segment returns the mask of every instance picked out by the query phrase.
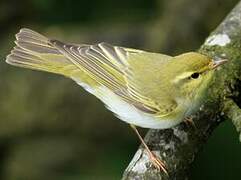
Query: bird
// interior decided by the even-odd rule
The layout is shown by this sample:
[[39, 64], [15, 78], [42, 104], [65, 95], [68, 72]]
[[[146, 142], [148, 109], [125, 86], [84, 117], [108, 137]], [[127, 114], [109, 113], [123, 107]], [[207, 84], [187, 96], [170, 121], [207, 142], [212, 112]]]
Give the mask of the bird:
[[144, 146], [148, 154], [153, 165], [160, 170], [168, 173], [164, 162], [159, 159], [148, 147], [138, 131], [137, 127], [153, 129], [165, 129], [173, 127], [182, 122], [193, 113], [197, 111], [204, 99], [208, 84], [212, 78], [215, 71], [219, 66], [227, 62], [225, 59], [219, 60], [214, 60], [206, 55], [196, 52], [188, 52], [175, 56], [173, 56], [141, 50], [116, 46], [103, 42], [91, 45], [85, 44], [80, 44], [66, 43], [59, 40], [48, 38], [28, 28], [22, 28], [16, 35], [15, 46], [6, 58], [6, 62], [15, 66], [54, 73], [70, 78], [87, 91], [98, 98], [117, 117], [121, 120], [129, 124], [135, 132]]

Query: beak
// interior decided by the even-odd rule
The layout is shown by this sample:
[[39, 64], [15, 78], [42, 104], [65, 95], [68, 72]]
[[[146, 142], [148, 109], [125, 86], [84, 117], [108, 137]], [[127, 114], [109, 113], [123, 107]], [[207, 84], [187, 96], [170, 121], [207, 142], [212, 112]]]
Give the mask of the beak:
[[225, 64], [225, 63], [229, 61], [227, 59], [223, 59], [221, 60], [214, 61], [213, 60], [211, 69], [215, 69], [221, 65]]

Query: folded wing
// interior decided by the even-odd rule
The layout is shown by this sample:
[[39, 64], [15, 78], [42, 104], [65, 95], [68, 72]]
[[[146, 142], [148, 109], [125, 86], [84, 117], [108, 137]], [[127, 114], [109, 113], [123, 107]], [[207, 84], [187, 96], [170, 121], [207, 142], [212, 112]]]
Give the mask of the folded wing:
[[[86, 88], [86, 85], [94, 89], [101, 86], [106, 88], [112, 92], [118, 97], [142, 112], [149, 114], [156, 114], [159, 116], [166, 116], [173, 110], [176, 108], [176, 103], [171, 103], [173, 107], [166, 107], [171, 110], [169, 112], [163, 111], [163, 109], [156, 100], [143, 92], [141, 86], [146, 86], [141, 82], [136, 82], [135, 73], [136, 72], [130, 64], [130, 62], [134, 56], [134, 61], [136, 62], [140, 61], [147, 56], [148, 52], [115, 46], [105, 43], [101, 43], [93, 45], [85, 45], [67, 44], [57, 40], [50, 40], [40, 34], [28, 29], [21, 29], [19, 33], [16, 36], [16, 46], [6, 60], [10, 64], [27, 68], [46, 71], [61, 74], [70, 77]], [[172, 58], [163, 54], [163, 56], [159, 55], [159, 61], [164, 60]]]

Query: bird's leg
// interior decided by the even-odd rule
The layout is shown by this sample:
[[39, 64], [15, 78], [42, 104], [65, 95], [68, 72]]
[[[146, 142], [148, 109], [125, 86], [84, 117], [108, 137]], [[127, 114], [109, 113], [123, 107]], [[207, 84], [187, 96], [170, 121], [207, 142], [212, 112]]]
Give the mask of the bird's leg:
[[149, 148], [139, 133], [136, 127], [135, 126], [135, 125], [130, 124], [131, 127], [135, 132], [143, 145], [148, 154], [150, 159], [152, 163], [156, 168], [160, 170], [161, 169], [164, 173], [168, 175], [168, 172], [167, 172], [165, 164], [157, 157], [156, 156]]
[[185, 117], [184, 122], [185, 123], [188, 125], [190, 125], [196, 129], [196, 126], [194, 122], [192, 117]]

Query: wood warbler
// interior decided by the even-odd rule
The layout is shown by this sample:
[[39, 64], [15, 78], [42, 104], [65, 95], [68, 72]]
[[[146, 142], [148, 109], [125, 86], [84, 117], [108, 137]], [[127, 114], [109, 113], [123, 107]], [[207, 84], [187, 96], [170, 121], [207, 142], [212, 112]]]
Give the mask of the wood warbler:
[[6, 59], [7, 63], [17, 66], [60, 74], [72, 79], [90, 93], [94, 95], [104, 103], [108, 109], [114, 113], [118, 118], [130, 124], [137, 134], [147, 151], [154, 165], [166, 172], [164, 163], [160, 160], [151, 152], [138, 132], [135, 126], [156, 129], [163, 129], [172, 127], [181, 122], [198, 108], [208, 86], [208, 83], [212, 76], [215, 68], [227, 61], [226, 60], [214, 61], [210, 58], [199, 53], [193, 52], [185, 53], [174, 57], [162, 54], [115, 46], [105, 43], [101, 43], [93, 45], [64, 43], [60, 41], [47, 38], [40, 34], [29, 29], [23, 28], [16, 36], [16, 45]]

